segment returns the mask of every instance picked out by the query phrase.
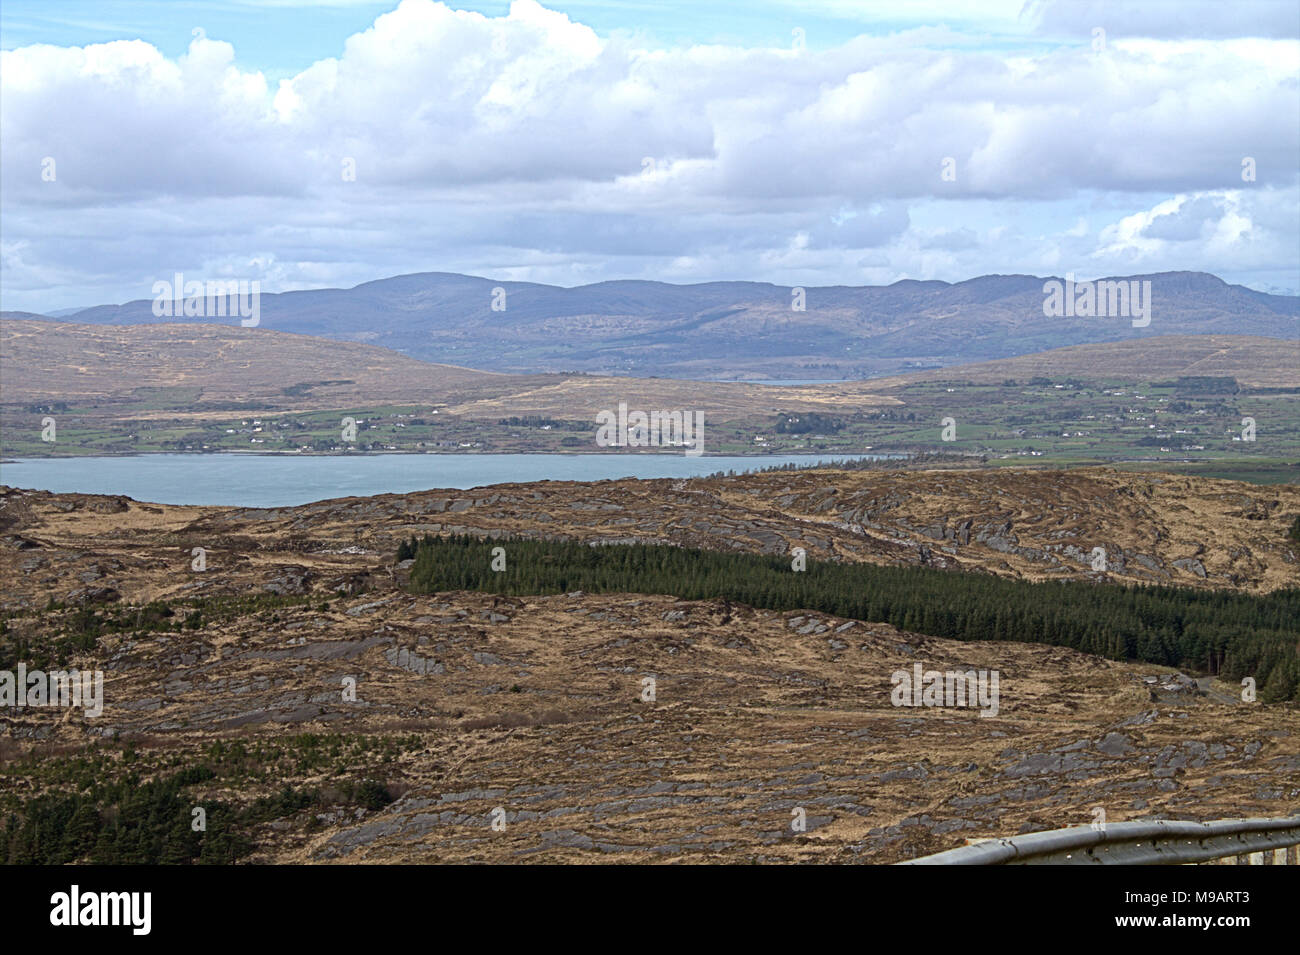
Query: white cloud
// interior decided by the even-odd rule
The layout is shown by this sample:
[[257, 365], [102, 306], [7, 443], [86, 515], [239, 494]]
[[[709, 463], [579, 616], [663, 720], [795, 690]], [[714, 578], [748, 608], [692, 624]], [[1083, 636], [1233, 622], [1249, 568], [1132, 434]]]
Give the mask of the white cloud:
[[[505, 16], [489, 17], [425, 0], [405, 0], [327, 58], [273, 87], [261, 73], [242, 69], [230, 44], [200, 36], [175, 60], [139, 40], [73, 48], [33, 46], [0, 53], [0, 135], [6, 241], [4, 286], [8, 308], [81, 304], [101, 293], [120, 299], [177, 268], [258, 269], [266, 287], [339, 283], [422, 269], [492, 272], [545, 280], [634, 276], [860, 282], [893, 267], [897, 276], [959, 278], [982, 272], [1048, 270], [1056, 260], [1095, 261], [1114, 272], [1139, 259], [1153, 268], [1221, 268], [1211, 251], [1248, 276], [1294, 286], [1300, 124], [1278, 120], [1300, 114], [1300, 45], [1265, 15], [1251, 38], [1209, 42], [1176, 31], [1137, 36], [1109, 26], [1107, 50], [1094, 55], [1085, 29], [1077, 44], [1013, 49], [929, 46], [934, 30], [864, 37], [818, 52], [711, 46], [644, 51], [624, 37], [608, 38], [531, 0], [516, 0]], [[1030, 11], [1040, 32], [1078, 26], [1088, 19], [1050, 4]], [[1232, 196], [1192, 224], [1169, 221], [1189, 197]], [[1245, 155], [1257, 162], [1258, 182], [1240, 180]], [[40, 176], [45, 156], [58, 162], [55, 183]], [[940, 176], [945, 156], [955, 160], [955, 182]], [[355, 162], [355, 183], [340, 174], [345, 158]], [[68, 287], [42, 286], [53, 275]]]

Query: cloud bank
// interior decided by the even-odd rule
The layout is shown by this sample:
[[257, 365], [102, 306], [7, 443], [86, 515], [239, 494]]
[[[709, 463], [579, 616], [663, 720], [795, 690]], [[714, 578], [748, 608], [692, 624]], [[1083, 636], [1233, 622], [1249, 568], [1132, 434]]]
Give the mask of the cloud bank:
[[154, 279], [177, 272], [261, 280], [265, 291], [348, 284], [404, 272], [438, 269], [570, 285], [622, 276], [683, 281], [743, 278], [794, 284], [861, 284], [1006, 272], [1112, 273], [1196, 268], [1269, 290], [1300, 291], [1300, 44], [1264, 5], [1255, 36], [1210, 17], [1201, 36], [1183, 19], [1120, 24], [1087, 4], [1031, 4], [1037, 40], [1009, 46], [941, 28], [861, 36], [828, 50], [719, 47], [640, 49], [629, 35], [606, 36], [530, 0], [495, 19], [426, 0], [405, 0], [329, 58], [277, 84], [241, 65], [231, 44], [199, 34], [176, 60], [138, 39], [81, 47], [30, 46], [0, 53], [3, 306], [38, 310], [147, 296]]

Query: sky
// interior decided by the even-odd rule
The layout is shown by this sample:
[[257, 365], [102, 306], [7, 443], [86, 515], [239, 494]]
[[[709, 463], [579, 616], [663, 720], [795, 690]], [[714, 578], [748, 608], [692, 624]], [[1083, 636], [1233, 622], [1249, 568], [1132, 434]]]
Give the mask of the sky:
[[6, 1], [0, 8], [0, 309], [43, 312], [151, 297], [157, 280], [259, 280], [264, 292], [352, 285], [402, 273], [444, 271], [570, 286], [626, 277], [681, 283], [744, 279], [803, 286], [885, 284], [908, 278], [956, 281], [991, 273], [1099, 276], [1199, 269], [1262, 291], [1300, 294], [1300, 0], [976, 0], [825, 0], [485, 2], [306, 0]]

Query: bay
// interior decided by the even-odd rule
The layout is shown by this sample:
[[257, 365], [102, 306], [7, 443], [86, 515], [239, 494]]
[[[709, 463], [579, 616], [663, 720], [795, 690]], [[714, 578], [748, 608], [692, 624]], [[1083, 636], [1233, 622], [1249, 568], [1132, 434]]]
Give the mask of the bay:
[[260, 507], [290, 506], [330, 498], [407, 492], [437, 488], [462, 489], [492, 484], [542, 481], [592, 481], [622, 478], [685, 478], [732, 470], [742, 472], [791, 463], [806, 465], [856, 458], [878, 460], [898, 455], [825, 455], [691, 456], [659, 453], [553, 454], [413, 454], [287, 455], [240, 453], [216, 453], [13, 459], [0, 463], [0, 484], [48, 491], [122, 495], [152, 503]]

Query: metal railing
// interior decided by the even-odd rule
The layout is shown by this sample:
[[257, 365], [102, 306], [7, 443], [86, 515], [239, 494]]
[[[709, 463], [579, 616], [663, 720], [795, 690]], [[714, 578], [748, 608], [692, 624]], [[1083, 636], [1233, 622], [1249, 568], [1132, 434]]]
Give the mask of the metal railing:
[[987, 840], [897, 864], [910, 865], [1095, 864], [1166, 865], [1214, 862], [1245, 864], [1300, 864], [1297, 848], [1300, 844], [1300, 816], [1281, 818], [1228, 819], [1208, 822], [1158, 821], [1121, 822], [1030, 833], [1012, 837]]

